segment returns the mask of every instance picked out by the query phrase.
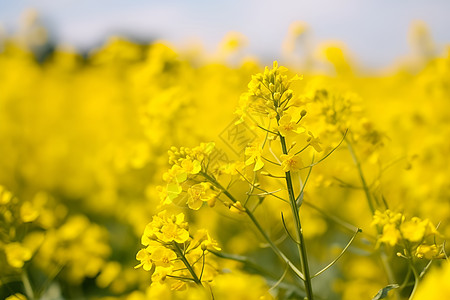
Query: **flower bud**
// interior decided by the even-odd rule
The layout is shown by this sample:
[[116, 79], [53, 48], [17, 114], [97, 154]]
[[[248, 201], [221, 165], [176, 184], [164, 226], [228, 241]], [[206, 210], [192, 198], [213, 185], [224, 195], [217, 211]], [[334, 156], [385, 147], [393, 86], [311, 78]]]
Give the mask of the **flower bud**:
[[281, 98], [281, 93], [277, 92], [275, 92], [273, 96], [274, 100], [279, 101]]
[[289, 89], [290, 90], [288, 90], [285, 92], [286, 98], [290, 99], [290, 97], [291, 99], [293, 95], [293, 91]]

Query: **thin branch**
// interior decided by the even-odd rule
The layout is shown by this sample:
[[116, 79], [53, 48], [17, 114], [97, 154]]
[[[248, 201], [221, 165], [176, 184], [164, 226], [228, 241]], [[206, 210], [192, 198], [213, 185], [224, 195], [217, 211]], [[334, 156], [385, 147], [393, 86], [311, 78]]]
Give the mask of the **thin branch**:
[[434, 260], [430, 260], [419, 275], [420, 280], [425, 274], [431, 265], [433, 261]]
[[270, 160], [262, 156], [261, 157], [262, 159], [268, 162], [278, 166], [281, 166], [281, 164]]
[[279, 176], [271, 174], [267, 172], [266, 173], [262, 173], [261, 175], [274, 178], [279, 178], [279, 179], [283, 178], [283, 179], [287, 177], [283, 176]]
[[[312, 171], [313, 166], [312, 165], [309, 169], [308, 173], [305, 179], [305, 181], [302, 185], [302, 187], [298, 197], [297, 197], [295, 201], [298, 208], [302, 205], [303, 201], [304, 190], [308, 181], [309, 178]], [[312, 163], [310, 164], [314, 163], [315, 156], [313, 154]]]
[[270, 192], [265, 192], [257, 194], [250, 194], [256, 196], [261, 196], [270, 195], [276, 193], [280, 191], [282, 191], [281, 187], [280, 189]]
[[299, 154], [309, 147], [311, 145], [309, 144], [308, 144], [302, 148], [302, 149], [298, 151], [293, 155], [298, 155]]
[[[269, 132], [266, 132], [266, 134], [264, 140], [262, 144], [261, 149], [264, 149], [264, 147], [268, 139], [268, 136]], [[270, 128], [271, 120], [270, 118], [269, 121], [268, 127]]]
[[282, 275], [279, 279], [269, 290], [269, 291], [273, 290], [281, 284], [281, 283], [284, 279], [287, 273], [288, 269], [289, 269], [287, 265], [286, 265], [285, 269]]
[[305, 169], [318, 164], [330, 156], [342, 143], [345, 139], [348, 131], [348, 128], [345, 132], [343, 137], [336, 147], [333, 148], [328, 154], [323, 157], [318, 161], [315, 163], [308, 166], [306, 166], [300, 169]]
[[287, 226], [286, 226], [283, 213], [281, 211], [281, 215], [282, 223], [286, 232], [291, 239], [293, 241], [297, 244], [299, 245], [301, 243], [297, 241], [291, 234], [287, 228]]
[[178, 276], [172, 275], [166, 275], [167, 277], [174, 278], [180, 280], [185, 280], [192, 281], [196, 282], [195, 281], [193, 278], [185, 277]]
[[201, 280], [203, 275], [205, 263], [205, 252], [203, 249], [202, 258], [203, 258], [202, 261], [202, 267], [201, 272], [199, 278], [201, 282]]
[[314, 275], [311, 278], [318, 276], [324, 272], [336, 263], [342, 256], [351, 244], [356, 237], [356, 235], [360, 232], [362, 232], [362, 230], [358, 228], [358, 229], [354, 234], [351, 239], [347, 244], [345, 247], [337, 257], [329, 264], [321, 270], [319, 271]]
[[251, 195], [253, 192], [255, 186], [256, 178], [256, 172], [254, 172], [253, 181], [250, 185], [251, 185], [250, 190], [247, 194], [246, 200], [244, 202], [244, 206], [245, 208], [247, 204], [251, 196]]
[[257, 127], [269, 133], [271, 133], [275, 135], [278, 135], [278, 133], [270, 130], [263, 127], [258, 124], [257, 123]]
[[373, 216], [375, 213], [375, 209], [372, 200], [371, 194], [368, 186], [364, 176], [360, 162], [358, 159], [354, 150], [351, 143], [344, 137], [345, 141], [346, 140], [349, 151], [356, 166], [360, 176], [361, 181], [368, 203], [370, 209]]
[[280, 160], [273, 151], [272, 147], [271, 146], [269, 142], [269, 147], [268, 147], [270, 152], [277, 161], [279, 164], [280, 166], [282, 163]]
[[401, 290], [407, 286], [408, 286], [408, 284], [409, 278], [412, 272], [410, 268], [409, 267], [406, 275], [402, 283], [399, 288]]
[[253, 185], [253, 183], [248, 180], [238, 169], [235, 169], [235, 170], [245, 181], [251, 185]]
[[353, 189], [358, 189], [360, 190], [364, 188], [362, 187], [353, 185], [344, 181], [339, 178], [335, 176], [333, 176], [333, 179], [339, 182], [341, 187], [343, 187]]
[[22, 279], [22, 280], [27, 297], [31, 299], [31, 300], [35, 299], [35, 297], [32, 286], [31, 285], [28, 275], [25, 269], [24, 268], [21, 275]]
[[446, 252], [445, 248], [446, 244], [446, 242], [444, 239], [443, 246], [443, 253], [445, 257], [446, 261], [449, 261], [449, 259]]

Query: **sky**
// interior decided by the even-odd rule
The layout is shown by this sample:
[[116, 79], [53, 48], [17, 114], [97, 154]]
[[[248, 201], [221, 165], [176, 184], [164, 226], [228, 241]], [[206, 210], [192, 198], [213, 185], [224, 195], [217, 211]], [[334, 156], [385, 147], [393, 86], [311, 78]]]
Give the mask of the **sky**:
[[202, 0], [170, 0], [160, 1], [126, 0], [0, 0], [0, 23], [9, 33], [17, 30], [21, 16], [26, 9], [31, 8], [37, 10], [52, 34], [59, 43], [72, 45], [80, 49], [88, 49], [105, 41], [111, 35], [128, 33], [138, 37], [164, 39], [176, 45], [183, 45], [192, 40], [201, 41], [206, 49], [212, 51], [229, 31], [239, 31], [248, 38], [248, 52], [262, 58], [276, 58], [281, 55], [281, 46], [286, 36], [290, 24], [295, 21], [305, 21], [309, 26], [314, 45], [318, 45], [324, 41], [333, 40], [343, 42], [357, 61], [369, 66], [386, 66], [409, 52], [408, 31], [413, 21], [418, 20], [424, 21], [428, 25], [434, 39], [441, 48], [450, 43], [450, 1], [446, 0], [313, 0], [280, 0], [276, 1], [258, 0], [230, 0], [226, 1]]

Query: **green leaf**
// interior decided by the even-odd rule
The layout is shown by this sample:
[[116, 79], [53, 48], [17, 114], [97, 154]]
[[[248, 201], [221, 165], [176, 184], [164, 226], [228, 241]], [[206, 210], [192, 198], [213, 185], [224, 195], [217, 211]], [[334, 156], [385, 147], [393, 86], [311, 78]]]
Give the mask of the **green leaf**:
[[388, 292], [393, 289], [399, 288], [399, 285], [397, 284], [390, 284], [378, 291], [378, 292], [372, 299], [372, 300], [376, 300], [386, 298], [388, 296]]

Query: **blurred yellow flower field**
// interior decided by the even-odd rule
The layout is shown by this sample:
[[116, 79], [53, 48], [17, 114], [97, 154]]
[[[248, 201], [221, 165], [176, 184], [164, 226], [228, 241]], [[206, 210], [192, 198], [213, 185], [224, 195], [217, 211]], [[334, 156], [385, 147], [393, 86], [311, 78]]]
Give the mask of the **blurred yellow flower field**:
[[[426, 49], [416, 49], [419, 55], [384, 72], [369, 74], [353, 62], [344, 49], [333, 44], [320, 49], [302, 69], [294, 60], [296, 39], [309, 29], [305, 24], [295, 22], [286, 40], [285, 58], [274, 61], [267, 67], [256, 59], [246, 58], [240, 51], [247, 41], [236, 31], [225, 38], [219, 55], [213, 59], [176, 48], [163, 41], [141, 44], [117, 37], [85, 55], [61, 47], [44, 55], [39, 54], [40, 41], [5, 37], [0, 43], [0, 299], [305, 299], [448, 299], [450, 287], [447, 240], [450, 236], [450, 48], [443, 55], [430, 55]], [[426, 27], [415, 33], [426, 38]]]

